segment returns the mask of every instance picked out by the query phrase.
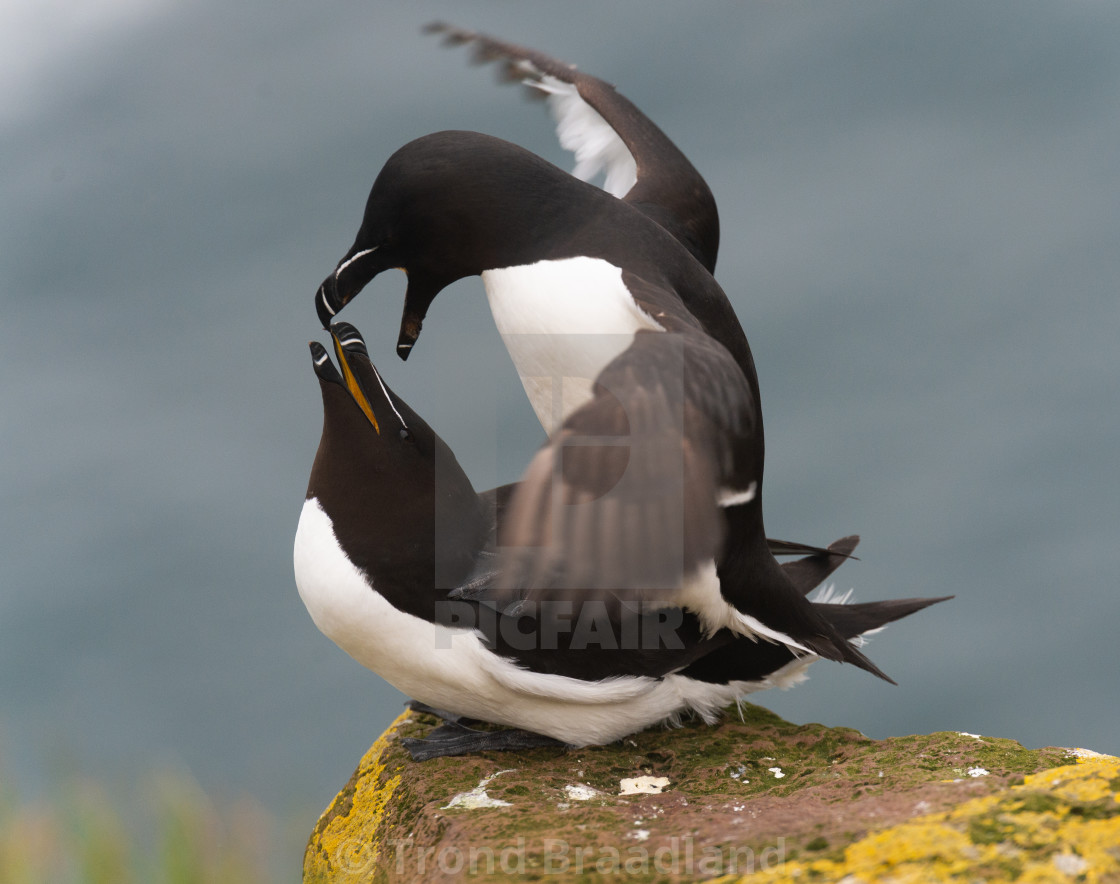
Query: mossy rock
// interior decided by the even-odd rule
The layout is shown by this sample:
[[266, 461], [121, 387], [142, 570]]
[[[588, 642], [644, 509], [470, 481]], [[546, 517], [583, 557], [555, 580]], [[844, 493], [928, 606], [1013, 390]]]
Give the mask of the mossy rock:
[[[1027, 750], [1014, 741], [949, 732], [876, 741], [850, 729], [791, 724], [758, 706], [743, 704], [715, 728], [696, 722], [675, 729], [651, 729], [609, 746], [573, 750], [543, 749], [413, 762], [399, 743], [401, 737], [422, 737], [438, 723], [420, 713], [403, 713], [365, 754], [353, 776], [319, 820], [305, 853], [304, 882], [378, 882], [450, 880], [633, 881], [865, 882], [994, 881], [1120, 881], [1120, 759], [1067, 749]], [[634, 780], [647, 791], [621, 796], [623, 779]]]

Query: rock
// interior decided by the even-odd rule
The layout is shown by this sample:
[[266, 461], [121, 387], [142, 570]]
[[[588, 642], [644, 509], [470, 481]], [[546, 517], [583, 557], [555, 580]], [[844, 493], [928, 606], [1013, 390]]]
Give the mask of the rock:
[[743, 703], [742, 718], [733, 706], [717, 728], [694, 722], [677, 729], [651, 729], [611, 745], [569, 751], [552, 748], [413, 762], [398, 742], [401, 736], [424, 736], [437, 719], [406, 711], [369, 749], [350, 780], [318, 821], [305, 853], [304, 882], [335, 882], [461, 880], [597, 880], [613, 875], [629, 882], [726, 880], [844, 882], [973, 880], [990, 881], [1120, 881], [1120, 759], [1080, 750], [1024, 748], [1012, 740], [952, 732], [874, 741], [851, 729], [791, 724], [760, 707]]

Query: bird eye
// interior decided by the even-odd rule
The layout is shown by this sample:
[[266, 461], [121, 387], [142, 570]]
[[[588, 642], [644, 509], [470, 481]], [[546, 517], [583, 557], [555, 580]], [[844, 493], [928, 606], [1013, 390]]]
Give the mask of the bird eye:
[[401, 440], [406, 441], [412, 441], [413, 437], [410, 431], [406, 428], [402, 427], [399, 432], [399, 436]]

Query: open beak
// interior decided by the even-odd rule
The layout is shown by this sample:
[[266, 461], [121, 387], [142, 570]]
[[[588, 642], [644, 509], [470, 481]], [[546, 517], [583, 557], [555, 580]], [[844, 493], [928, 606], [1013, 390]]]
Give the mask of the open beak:
[[330, 324], [329, 328], [341, 371], [342, 382], [376, 431], [380, 435], [380, 427], [370, 404], [370, 400], [360, 380], [351, 367], [348, 354], [359, 353], [368, 356], [364, 341], [357, 329], [345, 321]]

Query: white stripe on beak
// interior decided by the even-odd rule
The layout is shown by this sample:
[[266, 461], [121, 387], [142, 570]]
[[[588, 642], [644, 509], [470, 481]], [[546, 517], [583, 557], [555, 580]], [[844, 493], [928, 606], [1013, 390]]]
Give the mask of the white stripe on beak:
[[325, 287], [321, 285], [319, 292], [319, 297], [323, 306], [330, 316], [336, 315], [336, 311], [330, 306], [326, 296]]
[[357, 260], [375, 251], [377, 247], [375, 247], [361, 251], [339, 265], [335, 272], [334, 277], [337, 281], [339, 277], [340, 273]]

